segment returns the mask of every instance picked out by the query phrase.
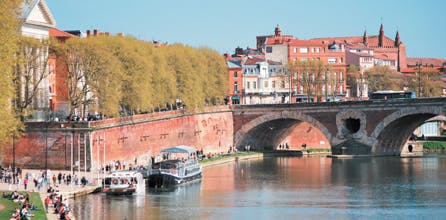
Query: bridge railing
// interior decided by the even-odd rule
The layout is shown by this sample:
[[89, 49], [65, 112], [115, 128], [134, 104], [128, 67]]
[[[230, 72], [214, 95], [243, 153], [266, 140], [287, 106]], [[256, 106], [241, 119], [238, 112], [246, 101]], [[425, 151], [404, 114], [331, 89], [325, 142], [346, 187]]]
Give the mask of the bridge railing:
[[267, 108], [275, 107], [279, 108], [300, 107], [304, 108], [307, 107], [326, 107], [353, 106], [357, 106], [380, 105], [397, 105], [401, 104], [406, 105], [412, 105], [410, 104], [416, 105], [434, 103], [441, 103], [446, 105], [446, 97], [436, 97], [434, 98], [424, 98], [402, 99], [375, 100], [350, 101], [328, 102], [314, 102], [292, 103], [286, 103], [264, 104], [251, 104], [233, 105], [232, 107], [233, 109], [256, 108], [264, 108], [269, 107]]

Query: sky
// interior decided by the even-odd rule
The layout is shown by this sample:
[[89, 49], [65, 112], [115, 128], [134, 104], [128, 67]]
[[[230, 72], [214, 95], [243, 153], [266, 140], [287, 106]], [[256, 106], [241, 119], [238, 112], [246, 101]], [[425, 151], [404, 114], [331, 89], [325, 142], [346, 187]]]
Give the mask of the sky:
[[249, 47], [254, 48], [256, 44], [256, 36], [273, 34], [276, 25], [280, 25], [283, 34], [290, 35], [300, 39], [308, 39], [322, 37], [362, 36], [366, 29], [369, 36], [378, 35], [381, 22], [384, 26], [385, 35], [393, 40], [398, 29], [402, 41], [406, 46], [407, 57], [429, 57], [446, 59], [446, 0], [375, 0], [369, 1], [347, 0], [276, 0], [272, 1], [260, 0], [46, 0], [49, 7], [56, 21], [57, 28], [63, 30], [80, 30], [84, 32], [95, 29], [113, 34], [122, 33], [142, 40], [184, 44], [195, 47], [208, 47], [216, 50], [221, 53], [233, 53], [236, 47]]

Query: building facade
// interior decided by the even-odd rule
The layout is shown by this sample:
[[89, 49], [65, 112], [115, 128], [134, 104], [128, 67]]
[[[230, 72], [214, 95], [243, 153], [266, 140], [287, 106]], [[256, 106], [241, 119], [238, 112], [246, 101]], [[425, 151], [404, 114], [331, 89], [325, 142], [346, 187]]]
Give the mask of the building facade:
[[[275, 34], [268, 37], [262, 42], [257, 42], [258, 45], [262, 45], [266, 60], [276, 61], [285, 64], [294, 62], [319, 61], [329, 66], [320, 77], [313, 76], [313, 85], [317, 84], [317, 81], [322, 81], [319, 89], [323, 95], [322, 101], [337, 101], [342, 100], [347, 96], [346, 89], [346, 72], [345, 43], [338, 41], [331, 41], [324, 39], [301, 40], [289, 35], [283, 35], [279, 25], [275, 29]], [[301, 72], [298, 71], [290, 73], [291, 91], [292, 102], [317, 101], [316, 94], [305, 94], [309, 85], [303, 82], [308, 72], [305, 71]], [[257, 39], [263, 40], [263, 37], [257, 37]], [[312, 90], [317, 88], [315, 86]]]
[[[51, 87], [55, 84], [54, 62], [49, 59], [49, 48], [46, 46], [38, 48], [33, 48], [38, 52], [37, 64], [32, 70], [32, 77], [31, 81], [38, 82], [31, 84], [23, 84], [18, 92], [23, 93], [27, 90], [30, 91], [35, 91], [35, 95], [32, 100], [31, 108], [32, 116], [28, 119], [31, 121], [40, 121], [49, 120], [48, 116], [51, 111], [53, 99], [55, 95], [54, 91], [51, 91]], [[22, 4], [22, 13], [20, 18], [22, 22], [21, 29], [20, 29], [22, 36], [33, 38], [37, 39], [42, 42], [48, 40], [50, 35], [49, 32], [50, 28], [55, 27], [56, 23], [45, 1], [46, 0], [32, 0], [26, 1]]]

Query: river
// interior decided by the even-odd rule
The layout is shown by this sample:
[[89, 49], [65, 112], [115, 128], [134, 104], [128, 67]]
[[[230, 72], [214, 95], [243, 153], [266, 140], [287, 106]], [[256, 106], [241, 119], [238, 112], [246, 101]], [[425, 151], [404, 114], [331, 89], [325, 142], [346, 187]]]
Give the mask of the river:
[[71, 202], [75, 219], [108, 219], [112, 220], [151, 219], [237, 219], [241, 220], [256, 219], [405, 219], [444, 219], [446, 215], [446, 156], [425, 156], [417, 158], [405, 158], [387, 157], [344, 159], [335, 159], [323, 157], [271, 157], [225, 164], [207, 168], [203, 172], [203, 178], [201, 182], [163, 191], [146, 190], [146, 194], [120, 197], [96, 194], [78, 198]]

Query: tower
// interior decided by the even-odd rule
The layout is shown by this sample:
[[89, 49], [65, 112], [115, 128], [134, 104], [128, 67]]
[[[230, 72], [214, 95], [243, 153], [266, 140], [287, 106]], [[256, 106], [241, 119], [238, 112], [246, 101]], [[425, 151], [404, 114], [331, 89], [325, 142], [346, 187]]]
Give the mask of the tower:
[[280, 37], [281, 35], [281, 30], [278, 24], [275, 29], [275, 37]]
[[384, 35], [384, 29], [382, 24], [381, 23], [379, 37], [378, 47], [383, 47]]
[[394, 46], [397, 47], [401, 44], [399, 33], [397, 30], [395, 38]]
[[363, 43], [366, 47], [368, 44], [368, 36], [366, 30], [364, 32], [363, 39]]

